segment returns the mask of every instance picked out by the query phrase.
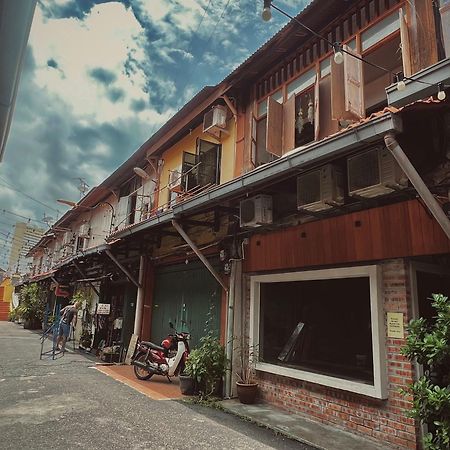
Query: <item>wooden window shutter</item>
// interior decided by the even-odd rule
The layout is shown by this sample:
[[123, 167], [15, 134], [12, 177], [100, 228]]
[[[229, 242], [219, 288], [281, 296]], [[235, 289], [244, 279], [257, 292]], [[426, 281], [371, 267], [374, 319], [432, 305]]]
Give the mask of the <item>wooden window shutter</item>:
[[295, 148], [295, 125], [296, 121], [295, 108], [295, 95], [291, 95], [291, 96], [283, 105], [283, 154]]
[[271, 97], [268, 97], [267, 112], [266, 144], [267, 151], [272, 154], [278, 156], [282, 156], [282, 136], [283, 132], [282, 128], [283, 116], [283, 105], [279, 103]]
[[252, 166], [252, 167], [256, 167], [256, 137], [257, 123], [254, 115], [252, 113], [251, 122], [251, 144], [250, 159]]
[[316, 141], [319, 140], [320, 126], [320, 109], [319, 104], [320, 106], [319, 89], [319, 76], [317, 73], [316, 76], [314, 91], [314, 138]]
[[[344, 60], [343, 64], [344, 68], [344, 82], [345, 104], [345, 112], [347, 116], [346, 118], [350, 120], [354, 119], [358, 120], [365, 117], [364, 96], [363, 69], [363, 62], [360, 60], [352, 56], [353, 55], [360, 57], [362, 56], [355, 52], [347, 46], [343, 46], [347, 53], [344, 53]], [[331, 95], [334, 95], [334, 90]]]
[[337, 120], [344, 120], [346, 115], [345, 112], [344, 85], [344, 69], [343, 64], [337, 64], [334, 62], [334, 58], [331, 58], [331, 109], [332, 119]]
[[403, 67], [403, 72], [405, 77], [409, 77], [412, 75], [411, 52], [409, 37], [408, 24], [407, 26], [406, 15], [401, 7], [399, 10], [400, 31], [401, 39], [401, 47]]

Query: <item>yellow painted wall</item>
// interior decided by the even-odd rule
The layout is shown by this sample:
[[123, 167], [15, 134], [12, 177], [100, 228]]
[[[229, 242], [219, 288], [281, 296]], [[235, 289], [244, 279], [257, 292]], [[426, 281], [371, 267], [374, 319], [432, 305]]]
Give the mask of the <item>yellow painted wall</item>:
[[211, 136], [202, 132], [202, 125], [199, 126], [169, 149], [164, 152], [162, 156], [164, 164], [161, 174], [160, 185], [160, 191], [158, 203], [158, 207], [165, 207], [169, 199], [169, 191], [167, 187], [169, 179], [169, 171], [181, 170], [183, 152], [197, 153], [196, 146], [196, 139], [200, 138], [207, 141], [221, 143], [222, 145], [220, 182], [223, 183], [233, 179], [233, 174], [235, 155], [235, 123], [233, 118], [228, 121], [228, 125], [227, 129], [230, 133], [227, 137], [223, 136], [220, 142], [216, 140]]
[[14, 287], [11, 282], [11, 278], [8, 278], [4, 279], [0, 285], [0, 286], [4, 288], [3, 291], [3, 295], [1, 299], [0, 297], [0, 301], [2, 301], [10, 303], [12, 300], [12, 295], [14, 291]]

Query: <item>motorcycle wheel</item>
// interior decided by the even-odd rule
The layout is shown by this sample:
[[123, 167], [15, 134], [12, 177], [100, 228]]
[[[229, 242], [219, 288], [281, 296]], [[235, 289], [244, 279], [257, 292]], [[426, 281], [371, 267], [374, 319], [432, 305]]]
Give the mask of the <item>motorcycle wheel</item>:
[[[140, 367], [134, 365], [134, 372], [136, 377], [140, 380], [146, 380], [150, 379], [153, 375], [153, 373], [149, 373], [147, 370]], [[145, 353], [138, 353], [138, 354], [134, 360], [140, 362], [145, 363], [145, 359], [146, 355]]]

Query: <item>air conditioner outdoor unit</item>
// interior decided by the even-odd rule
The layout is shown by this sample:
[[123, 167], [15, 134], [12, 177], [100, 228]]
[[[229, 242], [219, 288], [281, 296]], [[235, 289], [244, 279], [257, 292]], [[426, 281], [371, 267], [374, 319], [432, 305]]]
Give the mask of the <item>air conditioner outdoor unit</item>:
[[90, 236], [90, 228], [89, 223], [84, 223], [80, 226], [78, 236], [82, 238], [89, 238]]
[[387, 194], [397, 190], [406, 188], [408, 184], [407, 178], [388, 149], [383, 146], [377, 146], [347, 159], [348, 177], [348, 190], [350, 196], [371, 198]]
[[240, 227], [256, 227], [261, 225], [270, 224], [273, 222], [272, 204], [272, 197], [267, 195], [257, 195], [257, 196], [240, 201]]
[[220, 105], [216, 105], [209, 111], [204, 115], [203, 122], [203, 132], [211, 134], [216, 137], [220, 139], [221, 132], [226, 132], [227, 122], [227, 107]]
[[169, 189], [175, 192], [182, 192], [182, 175], [180, 170], [172, 170], [174, 171], [169, 171], [169, 183], [168, 185]]
[[315, 212], [325, 211], [344, 204], [344, 184], [342, 171], [337, 167], [332, 164], [327, 164], [318, 169], [301, 175], [297, 179], [297, 209]]

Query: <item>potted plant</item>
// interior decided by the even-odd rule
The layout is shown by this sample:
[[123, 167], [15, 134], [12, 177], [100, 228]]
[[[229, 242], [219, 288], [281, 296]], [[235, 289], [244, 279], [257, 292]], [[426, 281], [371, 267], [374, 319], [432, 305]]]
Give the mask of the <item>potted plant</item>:
[[258, 392], [258, 384], [255, 379], [256, 373], [256, 366], [257, 356], [256, 347], [249, 344], [248, 339], [244, 338], [240, 338], [238, 341], [238, 345], [234, 348], [238, 359], [239, 369], [236, 373], [237, 379], [236, 384], [238, 397], [241, 403], [247, 404], [251, 404], [255, 403]]
[[193, 350], [190, 354], [185, 366], [185, 374], [193, 378], [198, 387], [201, 397], [208, 397], [212, 395], [220, 395], [220, 390], [222, 379], [225, 373], [226, 365], [227, 361], [224, 348], [213, 332], [210, 332], [200, 339], [201, 344], [199, 348]]
[[423, 444], [425, 449], [431, 450], [450, 449], [450, 300], [441, 294], [432, 294], [432, 305], [436, 312], [435, 317], [431, 320], [420, 318], [411, 321], [408, 327], [407, 343], [402, 350], [402, 354], [412, 361], [416, 361], [424, 367], [424, 375], [410, 385], [408, 390], [402, 390], [404, 395], [413, 395], [413, 406], [408, 415], [427, 425], [429, 431], [424, 435]]

